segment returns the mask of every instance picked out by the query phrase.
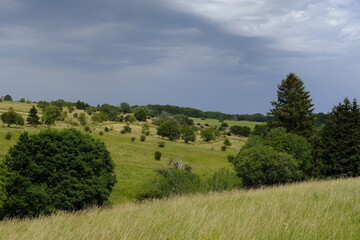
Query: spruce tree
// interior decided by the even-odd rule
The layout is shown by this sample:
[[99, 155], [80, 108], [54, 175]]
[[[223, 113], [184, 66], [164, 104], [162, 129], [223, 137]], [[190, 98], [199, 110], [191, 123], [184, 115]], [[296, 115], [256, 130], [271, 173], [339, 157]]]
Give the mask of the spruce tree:
[[335, 177], [360, 176], [360, 108], [355, 98], [351, 104], [348, 98], [345, 98], [344, 102], [334, 107], [330, 116], [330, 118], [327, 122], [322, 132], [323, 152], [323, 161], [325, 165], [325, 175]]
[[37, 114], [38, 112], [34, 105], [29, 111], [29, 115], [28, 116], [27, 121], [29, 124], [34, 126], [35, 125], [39, 125], [40, 123], [40, 118]]
[[304, 84], [301, 79], [293, 73], [288, 74], [286, 79], [282, 80], [281, 84], [278, 85], [278, 89], [277, 94], [278, 100], [270, 103], [274, 108], [270, 110], [269, 115], [273, 117], [272, 121], [269, 124], [270, 127], [284, 127], [287, 131], [309, 139], [313, 136], [315, 132], [314, 128], [315, 124], [315, 117], [313, 113], [313, 107], [312, 100], [309, 92], [305, 90]]

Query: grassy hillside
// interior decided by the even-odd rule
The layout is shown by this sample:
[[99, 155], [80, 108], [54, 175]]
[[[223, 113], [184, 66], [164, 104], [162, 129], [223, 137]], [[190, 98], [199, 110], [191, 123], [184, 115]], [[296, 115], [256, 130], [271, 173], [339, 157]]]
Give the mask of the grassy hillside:
[[[234, 125], [245, 126], [249, 126], [247, 127], [253, 128], [257, 125], [261, 125], [266, 123], [260, 122], [240, 121], [228, 120], [224, 120], [229, 126], [230, 127]], [[220, 120], [214, 119], [206, 119], [194, 118], [190, 118], [193, 119], [195, 124], [198, 123], [199, 123], [203, 125], [208, 124], [211, 126], [219, 126], [223, 123], [218, 121]]]
[[[141, 128], [141, 123], [137, 123], [131, 124], [132, 133], [128, 134], [119, 134], [124, 124], [122, 123], [107, 122], [100, 124], [89, 123], [92, 131], [91, 135], [103, 141], [110, 152], [116, 167], [115, 169], [118, 182], [114, 188], [111, 197], [111, 202], [116, 203], [125, 202], [133, 199], [142, 188], [156, 173], [152, 169], [167, 166], [170, 159], [176, 160], [180, 160], [192, 166], [194, 172], [205, 178], [214, 172], [222, 168], [231, 169], [232, 165], [227, 160], [227, 155], [231, 154], [235, 155], [247, 139], [234, 136], [228, 137], [233, 145], [224, 152], [220, 150], [225, 137], [218, 138], [215, 142], [205, 143], [197, 136], [198, 140], [194, 143], [186, 144], [182, 141], [172, 141], [163, 140], [157, 135], [155, 126], [151, 126], [151, 135], [147, 137], [146, 142], [140, 142]], [[16, 128], [13, 127], [9, 128], [1, 124], [0, 127], [0, 161], [4, 157], [10, 146], [14, 145], [22, 131], [26, 131], [34, 133], [46, 128], [47, 126], [32, 127], [27, 125]], [[26, 118], [29, 110], [32, 106], [32, 104], [14, 102], [0, 102], [0, 113], [7, 111], [11, 107]], [[62, 122], [58, 122], [51, 128], [66, 128], [75, 126]], [[161, 161], [154, 160], [154, 151], [161, 151], [163, 154]], [[165, 141], [165, 148], [158, 148], [158, 141]], [[5, 136], [8, 131], [12, 134], [11, 140], [5, 140]], [[67, 120], [76, 121], [72, 116], [74, 114], [68, 114]], [[106, 126], [114, 131], [107, 132], [103, 131]], [[130, 141], [131, 137], [136, 137], [135, 143]], [[101, 130], [105, 134], [101, 136], [98, 134]], [[74, 128], [83, 129], [79, 126]], [[91, 122], [89, 118], [87, 122]], [[77, 110], [78, 113], [82, 112]]]
[[290, 239], [359, 239], [360, 233], [360, 178], [342, 180], [304, 183], [249, 191], [238, 191], [192, 196], [186, 196], [140, 204], [128, 203], [117, 205], [107, 209], [94, 209], [73, 214], [65, 213], [60, 213], [53, 216], [30, 220], [13, 220], [0, 222], [0, 239], [164, 239]]

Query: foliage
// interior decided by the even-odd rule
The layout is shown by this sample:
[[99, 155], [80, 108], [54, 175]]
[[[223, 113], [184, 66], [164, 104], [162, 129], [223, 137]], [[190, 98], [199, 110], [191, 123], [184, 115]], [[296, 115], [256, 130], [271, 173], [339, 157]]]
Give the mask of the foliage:
[[115, 121], [119, 121], [119, 115], [120, 111], [118, 107], [107, 104], [104, 104], [99, 107], [100, 112], [106, 113], [105, 114], [109, 117], [105, 120]]
[[127, 102], [123, 102], [120, 104], [120, 108], [121, 112], [125, 113], [123, 114], [129, 113], [131, 112], [131, 108], [129, 104]]
[[223, 143], [225, 147], [226, 146], [228, 147], [231, 146], [231, 143], [229, 139], [227, 138], [226, 138]]
[[153, 119], [152, 123], [155, 125], [159, 126], [166, 121], [171, 119], [170, 115], [167, 112], [163, 111], [159, 116]]
[[240, 178], [236, 176], [236, 172], [224, 169], [220, 169], [212, 174], [207, 181], [207, 190], [210, 191], [215, 191], [217, 192], [226, 191], [234, 189], [240, 189], [242, 185], [241, 178]]
[[132, 123], [136, 121], [136, 117], [135, 119], [134, 115], [131, 115], [129, 114], [124, 117], [124, 121], [128, 123]]
[[13, 101], [12, 97], [8, 94], [4, 96], [3, 99], [5, 101]]
[[163, 141], [159, 141], [158, 143], [158, 147], [164, 148], [165, 146], [165, 142]]
[[148, 124], [146, 123], [145, 122], [142, 126], [142, 134], [143, 134], [147, 136], [151, 135], [150, 134], [150, 129], [149, 131], [150, 128]]
[[278, 86], [277, 97], [278, 97], [277, 101], [271, 102], [273, 109], [271, 109], [269, 114], [274, 118], [269, 125], [271, 127], [284, 127], [288, 132], [297, 134], [297, 135], [309, 138], [313, 136], [315, 132], [314, 128], [315, 126], [315, 117], [313, 113], [313, 107], [312, 100], [309, 92], [304, 90], [305, 88], [301, 79], [297, 77], [294, 73], [288, 74], [286, 79], [282, 80], [281, 84]]
[[327, 176], [338, 177], [353, 177], [360, 176], [360, 108], [355, 98], [352, 103], [346, 97], [343, 102], [334, 107], [330, 115], [330, 118], [327, 122], [322, 132], [323, 152], [323, 161], [325, 165], [325, 173]]
[[250, 135], [251, 129], [252, 128], [245, 126], [241, 126], [235, 125], [230, 127], [230, 132], [236, 135], [241, 136], [248, 137]]
[[32, 217], [44, 214], [49, 214], [57, 210], [78, 210], [93, 205], [101, 205], [106, 202], [114, 185], [116, 180], [113, 171], [114, 167], [109, 153], [102, 142], [94, 139], [89, 135], [84, 134], [74, 129], [69, 129], [58, 131], [49, 129], [38, 134], [32, 135], [25, 133], [21, 134], [18, 142], [15, 146], [11, 147], [4, 163], [9, 172], [5, 187], [7, 195], [4, 205], [4, 212], [7, 217], [23, 217], [28, 216]]
[[225, 146], [221, 146], [221, 151], [226, 151], [227, 147]]
[[60, 120], [61, 118], [62, 110], [61, 108], [54, 105], [50, 105], [46, 107], [43, 112], [42, 121], [47, 125], [52, 125], [54, 124], [56, 120]]
[[135, 137], [131, 137], [131, 142], [133, 142], [137, 139]]
[[37, 107], [38, 107], [43, 110], [51, 104], [46, 101], [38, 101], [37, 103]]
[[145, 109], [141, 107], [138, 107], [135, 111], [134, 113], [134, 117], [139, 121], [146, 121], [147, 117], [147, 113]]
[[264, 185], [271, 185], [287, 183], [296, 181], [301, 177], [301, 173], [298, 169], [298, 165], [296, 160], [291, 154], [279, 152], [268, 146], [259, 146], [257, 147], [253, 147], [241, 150], [233, 163], [238, 176], [242, 178], [243, 186], [247, 188], [255, 188]]
[[169, 168], [159, 169], [156, 170], [157, 176], [151, 183], [150, 188], [146, 188], [138, 197], [139, 200], [144, 200], [150, 198], [160, 198], [171, 197], [176, 195], [180, 195], [194, 193], [201, 191], [201, 182], [199, 176], [191, 172], [191, 167], [187, 165], [184, 165], [180, 162], [171, 162]]
[[141, 135], [140, 137], [140, 141], [143, 142], [146, 140], [146, 136], [145, 135]]
[[160, 160], [162, 155], [162, 153], [158, 151], [155, 151], [154, 156], [155, 160]]
[[130, 133], [131, 133], [131, 129], [132, 130], [129, 124], [125, 124], [127, 125], [124, 125], [122, 131], [121, 129], [121, 134]]
[[181, 129], [181, 137], [185, 142], [186, 143], [191, 142], [195, 142], [196, 140], [196, 135], [192, 128], [186, 125], [184, 125]]
[[102, 111], [94, 113], [91, 116], [91, 120], [95, 123], [101, 123], [108, 120], [109, 118], [109, 116], [104, 112], [100, 112]]
[[208, 142], [209, 142], [215, 139], [214, 133], [212, 129], [211, 128], [207, 128], [201, 131], [201, 136], [203, 140], [203, 141]]
[[267, 125], [256, 125], [253, 130], [252, 134], [254, 135], [265, 136], [267, 131], [268, 131], [268, 129]]
[[185, 125], [192, 126], [194, 125], [194, 121], [187, 116], [183, 114], [178, 114], [173, 117], [173, 118], [178, 121], [181, 125]]
[[5, 136], [6, 141], [7, 140], [10, 140], [12, 136], [13, 135], [9, 132], [7, 132]]
[[32, 126], [41, 124], [40, 122], [40, 118], [37, 113], [38, 113], [38, 112], [35, 106], [31, 106], [33, 107], [29, 110], [28, 119], [27, 117], [27, 121], [31, 126], [32, 124]]
[[1, 115], [0, 117], [2, 122], [6, 124], [9, 128], [12, 124], [19, 125], [24, 125], [24, 120], [22, 116], [14, 111], [11, 107], [9, 110], [9, 111], [2, 114]]
[[79, 114], [78, 119], [79, 122], [81, 126], [85, 126], [87, 125], [87, 121], [86, 114], [82, 112], [82, 113]]
[[172, 141], [180, 138], [181, 131], [180, 126], [180, 125], [177, 121], [173, 119], [169, 119], [162, 123], [160, 125], [157, 129], [157, 134], [162, 137], [166, 137], [170, 140]]

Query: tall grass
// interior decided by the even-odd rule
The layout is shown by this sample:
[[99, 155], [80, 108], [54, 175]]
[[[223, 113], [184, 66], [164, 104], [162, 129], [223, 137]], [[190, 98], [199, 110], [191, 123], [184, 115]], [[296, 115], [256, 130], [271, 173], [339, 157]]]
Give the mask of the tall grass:
[[8, 220], [0, 223], [0, 239], [124, 239], [286, 239], [359, 239], [360, 233], [360, 178], [353, 179], [313, 182], [247, 191], [235, 191], [224, 193], [213, 193], [205, 195], [184, 196], [171, 199], [146, 202], [142, 204], [128, 203], [114, 206], [107, 209], [93, 209], [82, 212], [72, 213], [60, 213], [53, 216], [30, 220]]

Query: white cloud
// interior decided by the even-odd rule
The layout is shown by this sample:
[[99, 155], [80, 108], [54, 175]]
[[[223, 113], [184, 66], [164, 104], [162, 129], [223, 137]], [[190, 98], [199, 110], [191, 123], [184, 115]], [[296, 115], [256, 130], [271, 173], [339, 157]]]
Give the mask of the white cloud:
[[252, 0], [168, 0], [172, 2], [174, 8], [201, 16], [218, 24], [229, 32], [241, 36], [260, 37], [269, 40], [271, 47], [282, 50], [297, 51], [322, 52], [339, 52], [347, 50], [354, 42], [360, 38], [359, 26], [360, 22], [358, 15], [359, 5], [356, 1], [350, 0], [326, 0], [316, 1], [306, 0], [307, 1]]

